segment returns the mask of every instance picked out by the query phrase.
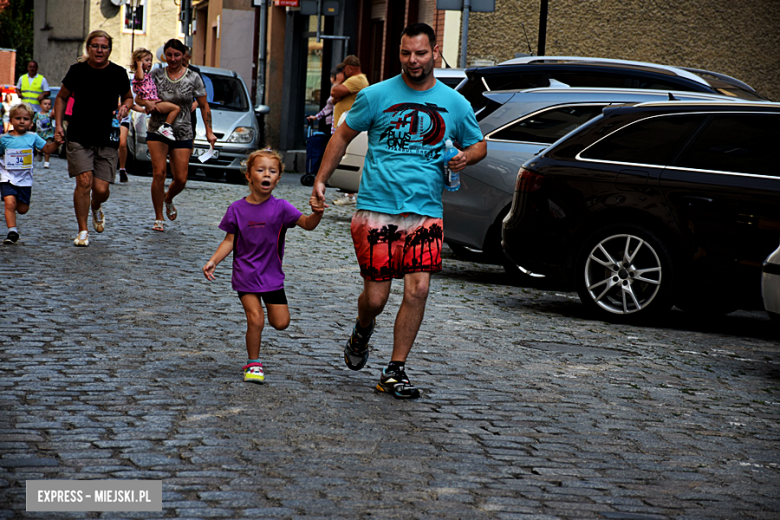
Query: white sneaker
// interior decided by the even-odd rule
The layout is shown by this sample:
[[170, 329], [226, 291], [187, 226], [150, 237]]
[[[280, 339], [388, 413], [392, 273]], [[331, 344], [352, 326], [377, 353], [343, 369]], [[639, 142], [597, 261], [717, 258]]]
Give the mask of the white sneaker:
[[50, 163], [47, 161], [45, 161], [43, 166], [45, 169], [49, 169], [50, 167]]
[[93, 211], [93, 227], [97, 233], [102, 233], [105, 225], [105, 216], [101, 206], [97, 211]]
[[89, 247], [89, 236], [87, 231], [81, 231], [79, 233], [74, 241], [74, 246], [85, 247]]
[[176, 141], [172, 126], [167, 123], [164, 123], [158, 128], [157, 133], [168, 139], [172, 141]]
[[333, 204], [338, 206], [351, 205], [355, 205], [356, 203], [356, 197], [350, 197], [346, 195], [343, 196], [335, 200], [334, 199]]

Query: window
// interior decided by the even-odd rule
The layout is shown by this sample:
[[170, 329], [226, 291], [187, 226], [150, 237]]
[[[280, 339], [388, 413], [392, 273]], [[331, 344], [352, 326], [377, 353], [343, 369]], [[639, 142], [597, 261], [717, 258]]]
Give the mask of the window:
[[673, 115], [645, 119], [626, 126], [588, 148], [580, 154], [580, 158], [628, 163], [658, 165], [667, 165], [673, 160], [680, 148], [686, 144], [689, 138], [700, 125], [705, 116]]
[[127, 0], [123, 7], [124, 15], [123, 32], [127, 32], [146, 33], [146, 11], [145, 6], [146, 0]]
[[585, 72], [551, 72], [549, 77], [573, 87], [621, 88], [667, 90], [693, 90], [685, 83], [679, 83], [658, 81], [654, 78], [646, 77], [629, 73], [612, 74], [603, 72], [597, 72], [589, 71]]
[[703, 129], [675, 163], [676, 166], [707, 170], [737, 172], [780, 177], [780, 168], [773, 153], [780, 139], [780, 116], [765, 114], [718, 114], [713, 116]]
[[493, 133], [488, 137], [492, 140], [516, 141], [551, 144], [579, 126], [595, 117], [601, 113], [604, 105], [596, 105], [584, 106], [572, 106], [558, 107], [539, 113], [527, 117]]
[[203, 72], [202, 76], [207, 92], [207, 100], [211, 108], [215, 109], [226, 110], [249, 111], [249, 104], [242, 83], [238, 78], [227, 76], [212, 74]]

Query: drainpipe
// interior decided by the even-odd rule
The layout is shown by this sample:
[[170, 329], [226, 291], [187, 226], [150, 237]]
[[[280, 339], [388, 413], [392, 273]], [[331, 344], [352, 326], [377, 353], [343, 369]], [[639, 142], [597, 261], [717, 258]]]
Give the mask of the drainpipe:
[[266, 65], [267, 41], [267, 23], [268, 15], [267, 0], [262, 0], [260, 8], [259, 39], [256, 78], [256, 89], [255, 106], [264, 104], [265, 79]]

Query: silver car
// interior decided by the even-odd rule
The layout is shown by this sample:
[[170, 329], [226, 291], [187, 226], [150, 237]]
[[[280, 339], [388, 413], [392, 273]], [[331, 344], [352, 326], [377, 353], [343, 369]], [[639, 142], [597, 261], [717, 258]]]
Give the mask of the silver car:
[[[495, 91], [483, 94], [488, 98], [488, 103], [478, 115], [479, 124], [487, 144], [487, 157], [482, 161], [461, 171], [461, 188], [454, 192], [443, 192], [444, 218], [444, 240], [456, 254], [467, 260], [503, 265], [509, 275], [522, 278], [524, 272], [505, 258], [501, 246], [501, 222], [511, 206], [517, 172], [522, 164], [562, 137], [602, 112], [604, 108], [612, 104], [630, 104], [673, 99], [680, 100], [733, 99], [707, 93], [620, 89], [564, 88], [544, 88], [514, 91]], [[329, 183], [331, 186], [356, 191], [358, 186], [367, 144], [365, 136], [359, 136], [349, 146], [344, 157]]]
[[[193, 174], [201, 167], [208, 178], [220, 179], [227, 174], [228, 178], [241, 176], [241, 164], [247, 155], [258, 148], [261, 140], [258, 122], [258, 117], [267, 112], [268, 107], [262, 106], [253, 109], [247, 88], [240, 75], [231, 70], [200, 66], [200, 70], [207, 90], [207, 99], [212, 113], [213, 131], [217, 138], [214, 156], [202, 164], [198, 158], [210, 148], [205, 136], [205, 128], [199, 111], [193, 154], [190, 160], [190, 170]], [[133, 112], [133, 121], [128, 138], [128, 169], [131, 173], [142, 174], [148, 172], [151, 162], [146, 140], [148, 118], [145, 114]]]

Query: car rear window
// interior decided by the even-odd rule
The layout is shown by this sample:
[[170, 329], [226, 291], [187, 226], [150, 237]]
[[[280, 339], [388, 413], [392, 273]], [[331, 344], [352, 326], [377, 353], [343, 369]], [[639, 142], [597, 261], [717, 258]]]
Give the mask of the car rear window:
[[202, 75], [205, 85], [207, 93], [207, 98], [210, 108], [215, 109], [243, 111], [249, 111], [249, 105], [246, 94], [240, 79], [233, 77], [203, 72]]
[[518, 142], [527, 142], [551, 144], [579, 126], [600, 114], [605, 105], [584, 105], [557, 107], [549, 109], [539, 113], [531, 115], [495, 132], [488, 137], [492, 140], [498, 140]]
[[737, 172], [780, 177], [780, 167], [773, 153], [780, 139], [780, 116], [768, 114], [717, 114], [712, 117], [675, 162], [675, 166], [707, 170]]
[[697, 128], [701, 125], [706, 116], [694, 115], [670, 115], [659, 117], [653, 117], [636, 122], [625, 127], [608, 136], [586, 149], [579, 155], [583, 158], [626, 163], [660, 165], [668, 165]]

